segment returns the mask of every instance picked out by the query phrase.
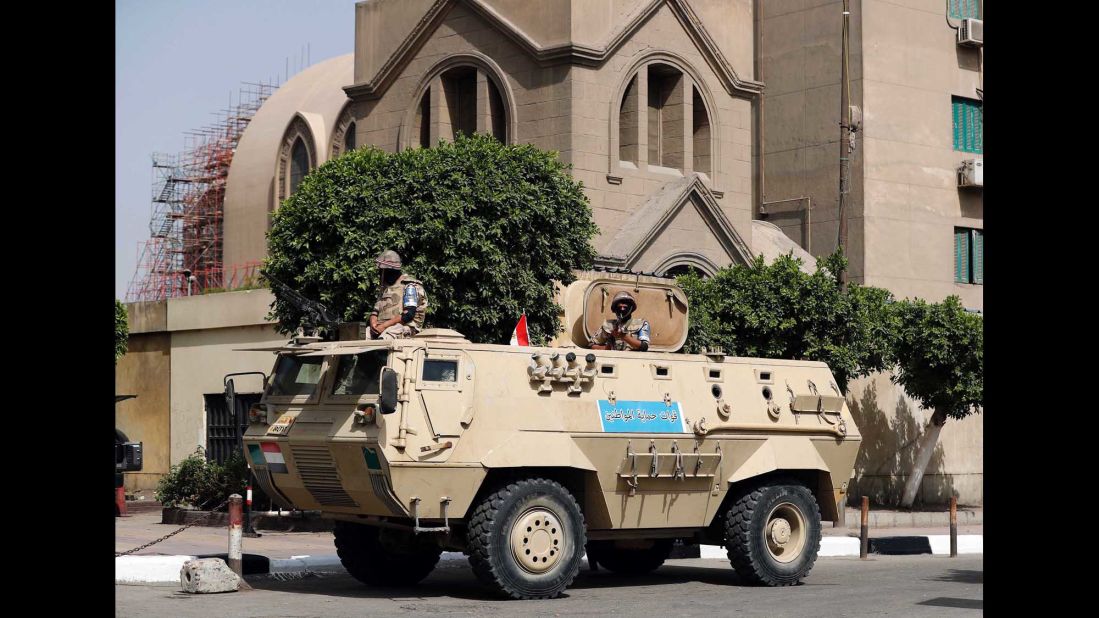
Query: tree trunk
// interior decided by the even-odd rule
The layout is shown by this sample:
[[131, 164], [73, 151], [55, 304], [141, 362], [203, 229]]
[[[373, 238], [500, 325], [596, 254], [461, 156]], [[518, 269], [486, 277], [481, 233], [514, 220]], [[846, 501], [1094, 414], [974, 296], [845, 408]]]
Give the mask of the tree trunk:
[[946, 415], [936, 411], [919, 439], [919, 445], [916, 459], [911, 470], [906, 483], [900, 506], [907, 508], [911, 507], [919, 490], [926, 468], [937, 444], [941, 430], [946, 421]]

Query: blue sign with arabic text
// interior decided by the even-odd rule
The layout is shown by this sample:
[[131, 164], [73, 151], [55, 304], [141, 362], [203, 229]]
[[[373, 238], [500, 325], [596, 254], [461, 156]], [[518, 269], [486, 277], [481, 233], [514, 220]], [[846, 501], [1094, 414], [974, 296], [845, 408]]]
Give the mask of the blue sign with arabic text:
[[679, 402], [647, 401], [639, 401], [617, 400], [613, 405], [607, 400], [598, 400], [598, 408], [603, 432], [656, 433], [687, 433], [686, 427]]

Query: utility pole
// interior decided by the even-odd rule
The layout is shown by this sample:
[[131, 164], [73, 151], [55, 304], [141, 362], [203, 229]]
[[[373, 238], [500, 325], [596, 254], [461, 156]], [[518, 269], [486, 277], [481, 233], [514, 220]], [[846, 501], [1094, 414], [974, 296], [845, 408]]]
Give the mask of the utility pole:
[[[843, 0], [841, 56], [841, 79], [840, 88], [841, 92], [840, 111], [840, 160], [838, 218], [838, 246], [846, 256], [848, 234], [846, 212], [850, 181], [850, 154], [853, 137], [851, 122], [848, 57], [849, 57], [849, 19], [850, 13], [849, 0]], [[846, 288], [847, 274], [846, 269], [840, 275], [840, 284]]]

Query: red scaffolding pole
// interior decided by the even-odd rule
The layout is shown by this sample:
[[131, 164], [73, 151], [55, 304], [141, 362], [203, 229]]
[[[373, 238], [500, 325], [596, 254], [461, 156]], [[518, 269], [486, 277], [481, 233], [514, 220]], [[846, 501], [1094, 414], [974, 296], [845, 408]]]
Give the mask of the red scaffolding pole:
[[[254, 114], [278, 86], [271, 83], [244, 83], [235, 103], [216, 113], [214, 124], [186, 133], [184, 151], [174, 155], [155, 153], [153, 157], [153, 184], [149, 239], [139, 243], [138, 264], [126, 295], [127, 302], [158, 300], [240, 287], [245, 277], [226, 280], [223, 262], [223, 212], [227, 177], [237, 143]], [[259, 263], [235, 267], [257, 270]]]

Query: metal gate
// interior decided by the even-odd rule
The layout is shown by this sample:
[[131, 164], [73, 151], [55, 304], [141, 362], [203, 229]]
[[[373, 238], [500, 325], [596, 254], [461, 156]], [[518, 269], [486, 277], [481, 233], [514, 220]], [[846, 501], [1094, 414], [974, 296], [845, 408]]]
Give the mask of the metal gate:
[[[237, 430], [234, 424], [234, 415], [229, 413], [224, 393], [204, 394], [207, 422], [206, 433], [207, 437], [206, 452], [207, 460], [222, 464], [232, 452], [240, 452], [237, 440]], [[239, 430], [243, 433], [247, 428], [247, 411], [252, 404], [259, 402], [262, 393], [236, 393], [235, 398], [235, 404], [237, 409], [235, 418], [241, 421]]]
[[[223, 464], [232, 452], [240, 452], [233, 416], [229, 414], [224, 393], [204, 394], [207, 422], [206, 432], [207, 436], [206, 453], [207, 461]], [[235, 404], [237, 408], [237, 419], [244, 419], [239, 428], [242, 433], [247, 429], [247, 411], [253, 403], [259, 403], [263, 393], [236, 393]], [[253, 509], [266, 510], [271, 508], [270, 498], [253, 482]]]

